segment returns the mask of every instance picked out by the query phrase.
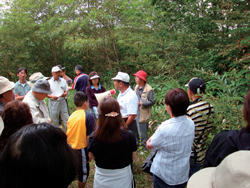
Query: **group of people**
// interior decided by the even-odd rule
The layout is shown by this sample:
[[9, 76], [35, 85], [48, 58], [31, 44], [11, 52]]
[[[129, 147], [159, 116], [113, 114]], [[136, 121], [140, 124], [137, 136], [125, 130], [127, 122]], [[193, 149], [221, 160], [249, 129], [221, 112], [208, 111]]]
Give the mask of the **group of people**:
[[[223, 159], [231, 161], [240, 158], [245, 159], [250, 153], [235, 152], [241, 150], [249, 150], [250, 118], [249, 114], [250, 104], [250, 91], [246, 96], [243, 109], [244, 119], [248, 122], [247, 127], [239, 131], [228, 131], [217, 134], [207, 151], [205, 143], [206, 136], [212, 130], [214, 109], [212, 105], [202, 98], [206, 88], [206, 84], [202, 79], [197, 77], [193, 78], [186, 84], [187, 92], [179, 88], [172, 89], [166, 93], [165, 98], [166, 111], [170, 115], [170, 119], [163, 121], [154, 134], [148, 139], [147, 135], [149, 122], [154, 102], [154, 95], [152, 87], [147, 83], [147, 73], [141, 70], [134, 74], [136, 83], [134, 90], [129, 86], [130, 78], [127, 73], [119, 72], [113, 79], [115, 89], [120, 91], [117, 100], [111, 97], [104, 97], [98, 102], [95, 94], [105, 93], [106, 89], [100, 83], [100, 75], [96, 72], [92, 72], [88, 75], [84, 73], [81, 64], [75, 67], [76, 76], [73, 82], [65, 73], [65, 67], [58, 65], [51, 68], [52, 78], [46, 77], [40, 72], [32, 74], [27, 82], [27, 71], [24, 67], [18, 69], [17, 74], [19, 81], [14, 84], [4, 77], [0, 76], [0, 111], [1, 115], [0, 122], [0, 187], [66, 187], [78, 176], [78, 184], [79, 188], [85, 187], [89, 173], [89, 161], [95, 160], [94, 188], [101, 188], [116, 187], [127, 188], [136, 187], [132, 171], [132, 163], [140, 144], [143, 151], [150, 150], [156, 152], [151, 168], [153, 176], [153, 183], [155, 188], [175, 187], [179, 188], [190, 187], [203, 187], [200, 180], [203, 174], [215, 173], [214, 168], [226, 168], [227, 164]], [[73, 100], [77, 110], [70, 115], [66, 98], [70, 89], [76, 89]], [[217, 181], [216, 177], [208, 181], [205, 186], [218, 183], [218, 187], [222, 181]], [[194, 164], [190, 167], [191, 154], [193, 154]], [[49, 98], [49, 110], [45, 101], [45, 97]], [[61, 118], [64, 128], [59, 128]], [[206, 167], [214, 167], [201, 170], [202, 165]]]
[[[148, 122], [151, 115], [151, 109], [154, 103], [153, 89], [146, 82], [147, 74], [143, 71], [139, 71], [134, 74], [137, 85], [134, 92], [129, 85], [130, 78], [127, 73], [120, 72], [113, 78], [115, 89], [119, 90], [118, 101], [111, 97], [106, 97], [98, 103], [95, 94], [102, 93], [107, 90], [100, 83], [100, 75], [96, 72], [92, 72], [88, 75], [83, 73], [83, 69], [81, 65], [75, 66], [75, 71], [77, 75], [72, 86], [68, 86], [72, 81], [63, 70], [65, 68], [59, 65], [51, 68], [52, 77], [45, 77], [42, 73], [38, 72], [33, 74], [29, 77], [29, 81], [26, 80], [28, 74], [26, 68], [18, 68], [17, 75], [20, 79], [15, 84], [4, 77], [0, 76], [0, 111], [2, 114], [1, 123], [2, 127], [0, 139], [0, 165], [6, 170], [12, 168], [12, 163], [6, 163], [6, 160], [15, 160], [19, 161], [20, 170], [25, 168], [21, 163], [27, 164], [28, 161], [33, 159], [21, 155], [27, 155], [26, 151], [30, 146], [36, 156], [35, 149], [41, 149], [41, 153], [46, 152], [48, 158], [51, 154], [51, 160], [54, 160], [55, 155], [49, 147], [47, 151], [43, 142], [47, 142], [48, 146], [54, 143], [52, 140], [42, 140], [49, 130], [58, 135], [65, 131], [66, 139], [66, 143], [70, 145], [74, 152], [67, 160], [71, 157], [76, 157], [74, 167], [78, 175], [78, 187], [85, 187], [89, 172], [89, 163], [93, 158], [96, 162], [96, 169], [94, 187], [109, 187], [118, 183], [123, 187], [130, 187], [134, 186], [133, 174], [131, 169], [133, 159], [136, 155], [137, 148], [139, 141], [140, 126], [142, 127], [141, 131], [142, 143], [144, 143], [144, 150], [146, 150], [146, 146]], [[76, 89], [73, 99], [77, 109], [69, 117], [69, 113], [66, 98], [70, 89]], [[16, 181], [9, 181], [6, 173], [4, 177], [0, 179], [6, 187], [17, 187]], [[37, 140], [28, 140], [33, 144], [29, 144], [21, 140], [26, 138], [22, 135], [26, 135], [31, 139], [37, 137], [31, 134], [38, 134], [39, 131], [41, 143], [37, 143]], [[71, 153], [65, 145], [64, 138], [59, 135], [56, 137], [62, 141], [61, 149]], [[59, 117], [63, 120], [64, 129], [58, 129], [59, 125]], [[22, 184], [29, 187], [36, 181], [34, 180]], [[40, 172], [43, 173], [50, 167], [44, 164], [46, 168], [42, 168]], [[45, 97], [49, 98], [49, 109], [45, 101]], [[32, 163], [28, 168], [35, 168], [35, 163]], [[41, 161], [37, 163], [38, 167], [44, 161], [38, 157]], [[14, 170], [14, 174], [18, 174], [22, 171]], [[110, 179], [109, 184], [105, 185], [106, 179]], [[115, 178], [110, 174], [116, 174]], [[13, 153], [18, 155], [12, 157]], [[98, 119], [98, 123], [94, 122]], [[9, 141], [14, 137], [13, 141]], [[0, 174], [4, 172], [0, 170]], [[136, 118], [138, 115], [138, 122]]]

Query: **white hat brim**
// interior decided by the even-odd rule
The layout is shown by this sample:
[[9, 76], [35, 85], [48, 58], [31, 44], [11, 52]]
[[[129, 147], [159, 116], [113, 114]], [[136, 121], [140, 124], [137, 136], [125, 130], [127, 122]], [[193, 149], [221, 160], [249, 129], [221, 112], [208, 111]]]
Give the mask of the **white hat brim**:
[[101, 78], [99, 77], [101, 76], [95, 75], [91, 77], [90, 80], [97, 78]]
[[116, 76], [116, 77], [110, 79], [115, 80], [121, 80], [121, 78]]
[[210, 168], [206, 168], [199, 171], [192, 175], [188, 182], [187, 187], [188, 188], [210, 188], [210, 178], [212, 174], [216, 168], [217, 167], [208, 167]]

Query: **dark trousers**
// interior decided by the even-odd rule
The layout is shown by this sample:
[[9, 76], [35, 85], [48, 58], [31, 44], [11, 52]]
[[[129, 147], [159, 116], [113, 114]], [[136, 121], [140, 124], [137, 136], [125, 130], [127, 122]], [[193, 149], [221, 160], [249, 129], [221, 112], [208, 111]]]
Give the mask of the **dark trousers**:
[[185, 188], [187, 184], [187, 182], [183, 183], [184, 184], [174, 185], [169, 185], [167, 184], [161, 179], [155, 175], [153, 173], [153, 184], [154, 188]]
[[134, 120], [128, 127], [128, 129], [134, 132], [136, 140], [137, 146], [139, 143], [139, 133], [138, 132], [136, 120]]

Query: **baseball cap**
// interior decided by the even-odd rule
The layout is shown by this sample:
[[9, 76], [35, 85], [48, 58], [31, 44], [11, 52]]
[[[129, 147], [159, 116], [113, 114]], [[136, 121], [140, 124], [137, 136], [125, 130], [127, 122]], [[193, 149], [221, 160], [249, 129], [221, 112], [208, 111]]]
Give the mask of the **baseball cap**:
[[146, 83], [147, 81], [146, 82], [147, 74], [147, 73], [141, 70], [140, 69], [137, 73], [133, 74], [133, 75], [138, 77], [145, 81]]
[[188, 182], [187, 187], [188, 188], [243, 188], [249, 188], [250, 186], [250, 169], [249, 171], [250, 163], [250, 151], [246, 150], [242, 150], [233, 153], [229, 155], [216, 167], [211, 167], [203, 169], [192, 175]]
[[206, 86], [206, 84], [201, 78], [195, 77], [191, 79], [185, 86], [189, 88], [192, 92], [197, 93], [198, 93], [197, 90], [199, 87], [200, 91], [205, 92]]
[[130, 78], [128, 74], [123, 72], [117, 72], [119, 73], [115, 76], [117, 77], [112, 78], [112, 80], [118, 80], [129, 83]]
[[0, 76], [0, 94], [2, 94], [8, 91], [13, 89], [15, 85], [14, 82], [11, 82], [6, 78], [2, 76]]
[[63, 65], [57, 65], [61, 70], [65, 69], [66, 68], [61, 66]]
[[50, 89], [50, 85], [48, 81], [47, 80], [39, 79], [39, 81], [38, 79], [32, 89], [32, 91], [34, 91], [40, 93], [50, 94], [52, 93]]
[[61, 71], [61, 70], [58, 66], [54, 66], [51, 71], [53, 73]]

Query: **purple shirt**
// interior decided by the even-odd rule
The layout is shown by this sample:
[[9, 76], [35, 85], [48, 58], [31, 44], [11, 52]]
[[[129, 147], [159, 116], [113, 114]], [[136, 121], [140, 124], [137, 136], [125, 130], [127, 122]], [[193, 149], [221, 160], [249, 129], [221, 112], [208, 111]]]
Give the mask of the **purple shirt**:
[[98, 104], [97, 100], [94, 94], [101, 93], [105, 92], [107, 90], [102, 86], [100, 84], [98, 89], [93, 88], [95, 87], [90, 86], [86, 87], [86, 93], [88, 97], [89, 103], [89, 107], [92, 108], [94, 107], [92, 106], [96, 106], [97, 108]]

